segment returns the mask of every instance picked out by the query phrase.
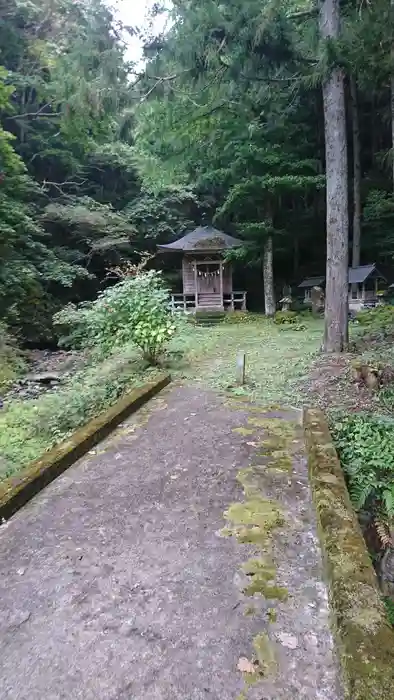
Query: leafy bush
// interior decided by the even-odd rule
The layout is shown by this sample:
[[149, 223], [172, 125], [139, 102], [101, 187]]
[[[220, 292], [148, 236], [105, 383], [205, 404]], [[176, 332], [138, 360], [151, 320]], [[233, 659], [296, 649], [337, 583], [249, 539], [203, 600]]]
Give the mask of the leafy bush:
[[276, 311], [274, 318], [274, 323], [278, 325], [291, 324], [297, 324], [297, 312], [289, 310], [287, 311]]
[[108, 355], [113, 349], [132, 342], [142, 350], [143, 357], [151, 364], [155, 364], [176, 330], [170, 311], [168, 290], [164, 287], [160, 273], [153, 271], [139, 273], [132, 277], [128, 277], [117, 284], [101, 293], [95, 301], [76, 306], [70, 305], [54, 317], [55, 324], [60, 328], [62, 335], [59, 342], [76, 347], [85, 347], [94, 348], [104, 355]]
[[394, 516], [394, 420], [371, 416], [351, 415], [338, 417], [332, 421], [331, 430], [342, 466], [348, 479], [349, 491], [352, 500], [357, 510], [366, 509], [384, 521], [392, 520]]

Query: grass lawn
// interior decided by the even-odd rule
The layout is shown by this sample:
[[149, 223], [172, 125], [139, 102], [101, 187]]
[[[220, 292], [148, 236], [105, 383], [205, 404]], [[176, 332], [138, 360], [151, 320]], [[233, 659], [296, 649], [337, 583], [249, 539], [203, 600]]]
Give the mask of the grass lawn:
[[[213, 388], [231, 391], [236, 394], [247, 394], [267, 404], [282, 402], [294, 405], [302, 400], [296, 388], [297, 383], [307, 373], [311, 363], [316, 356], [322, 341], [323, 325], [321, 320], [307, 319], [304, 330], [295, 330], [290, 326], [278, 326], [261, 316], [253, 316], [253, 320], [237, 323], [224, 323], [212, 327], [186, 326], [173, 342], [172, 350], [185, 353], [181, 363], [172, 362], [171, 370], [175, 377], [200, 382]], [[242, 388], [236, 386], [236, 357], [241, 352], [246, 354], [246, 385]]]

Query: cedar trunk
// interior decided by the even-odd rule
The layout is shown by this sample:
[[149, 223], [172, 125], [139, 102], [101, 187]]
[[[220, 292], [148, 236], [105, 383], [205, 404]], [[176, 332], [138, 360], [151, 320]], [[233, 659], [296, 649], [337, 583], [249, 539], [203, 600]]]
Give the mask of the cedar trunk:
[[273, 243], [272, 238], [270, 235], [266, 241], [264, 246], [263, 263], [264, 292], [265, 308], [265, 314], [268, 316], [274, 316], [276, 308], [275, 303], [273, 267]]
[[[394, 73], [391, 76], [391, 129], [392, 141], [391, 145], [392, 149], [392, 185], [394, 191]], [[391, 12], [391, 20], [392, 22], [392, 17], [394, 13], [394, 0], [390, 0]], [[394, 57], [394, 44], [392, 44], [391, 49], [391, 63], [393, 63]]]
[[351, 101], [352, 123], [353, 161], [353, 234], [352, 257], [352, 266], [356, 267], [360, 265], [361, 238], [361, 156], [360, 136], [358, 106], [357, 93], [357, 84], [355, 79], [352, 75], [350, 78], [350, 93]]
[[[324, 122], [325, 126], [327, 237], [326, 284], [325, 321], [325, 328], [323, 349], [327, 352], [341, 352], [346, 349], [348, 340], [348, 202], [347, 179], [347, 151], [344, 76], [341, 68], [333, 66], [323, 85]], [[322, 0], [320, 14], [320, 27], [322, 39], [339, 39], [340, 25], [339, 0]]]

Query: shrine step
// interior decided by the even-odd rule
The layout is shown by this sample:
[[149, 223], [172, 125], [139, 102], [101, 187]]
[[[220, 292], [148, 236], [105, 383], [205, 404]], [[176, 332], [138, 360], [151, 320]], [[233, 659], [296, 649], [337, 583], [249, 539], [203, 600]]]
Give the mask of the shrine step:
[[202, 311], [197, 311], [195, 315], [196, 324], [205, 326], [216, 325], [224, 321], [225, 313], [221, 310], [204, 310]]

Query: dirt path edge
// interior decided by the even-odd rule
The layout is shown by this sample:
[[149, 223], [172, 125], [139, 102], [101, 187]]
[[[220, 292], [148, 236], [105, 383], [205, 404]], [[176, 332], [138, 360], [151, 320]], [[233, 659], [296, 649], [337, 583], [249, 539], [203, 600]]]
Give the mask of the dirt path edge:
[[37, 494], [97, 444], [111, 433], [120, 423], [133, 413], [170, 383], [171, 379], [170, 375], [161, 373], [156, 379], [127, 393], [110, 408], [78, 430], [68, 439], [46, 453], [39, 459], [28, 465], [16, 475], [9, 478], [0, 483], [0, 520], [7, 520]]
[[394, 633], [388, 622], [376, 577], [355, 512], [350, 501], [342, 469], [331, 436], [323, 411], [308, 409], [304, 411], [304, 425], [308, 457], [309, 476], [318, 522], [319, 535], [322, 549], [331, 605], [332, 619], [345, 684], [346, 700], [386, 700], [392, 696], [394, 685]]

